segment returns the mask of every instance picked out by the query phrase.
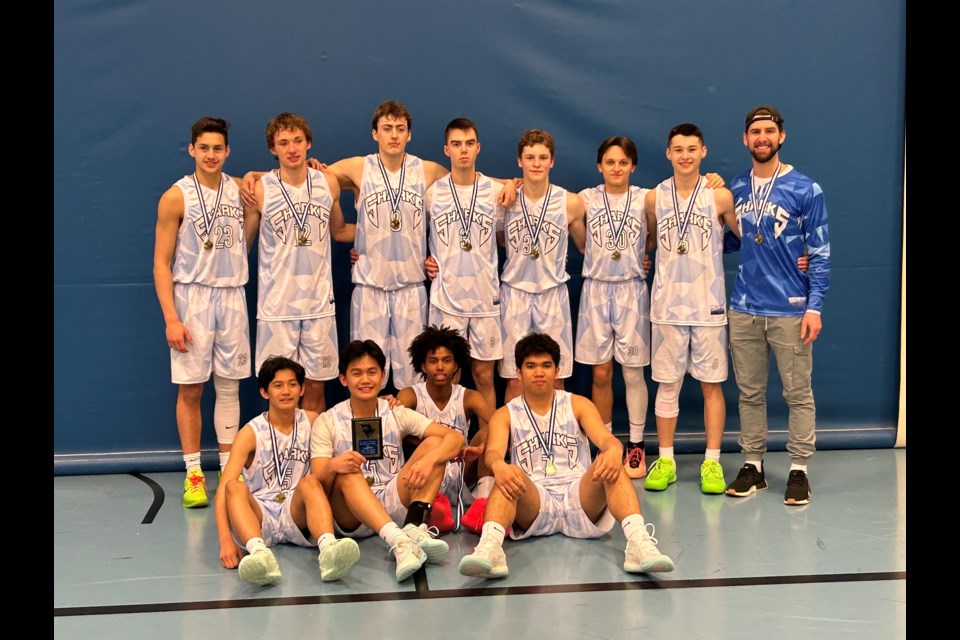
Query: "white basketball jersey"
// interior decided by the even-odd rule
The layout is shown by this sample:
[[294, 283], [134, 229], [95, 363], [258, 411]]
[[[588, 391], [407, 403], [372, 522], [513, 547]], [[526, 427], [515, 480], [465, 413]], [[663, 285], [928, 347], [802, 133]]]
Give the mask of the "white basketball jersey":
[[[647, 277], [641, 264], [645, 254], [645, 245], [648, 232], [644, 207], [644, 198], [648, 190], [631, 185], [625, 194], [606, 194], [604, 184], [581, 191], [580, 195], [585, 204], [587, 233], [582, 273], [584, 278], [615, 282]], [[629, 203], [629, 210], [625, 210]]]
[[507, 256], [501, 277], [502, 282], [514, 288], [531, 293], [539, 293], [563, 284], [570, 278], [565, 269], [568, 242], [566, 190], [551, 184], [546, 195], [541, 200], [531, 201], [526, 198], [522, 187], [518, 192], [516, 202], [505, 212], [504, 229]]
[[281, 181], [276, 170], [261, 176], [263, 191], [263, 209], [261, 217], [258, 253], [258, 320], [290, 320], [307, 319], [334, 315], [335, 311], [330, 261], [329, 221], [332, 199], [326, 176], [320, 171], [308, 168], [308, 178], [299, 188]]
[[[419, 413], [400, 407], [390, 411], [387, 400], [378, 399], [377, 412], [382, 422], [383, 444], [383, 458], [379, 460], [369, 460], [361, 466], [361, 472], [365, 477], [374, 478], [372, 487], [375, 491], [386, 484], [399, 473], [405, 462], [402, 444], [404, 438], [408, 435], [422, 436], [430, 421]], [[331, 410], [335, 427], [333, 457], [353, 449], [352, 421], [353, 415], [349, 399], [334, 406]]]
[[360, 257], [351, 270], [354, 283], [390, 291], [423, 282], [426, 277], [424, 266], [426, 254], [426, 222], [424, 216], [425, 179], [422, 160], [409, 154], [405, 154], [402, 172], [386, 172], [390, 185], [385, 183], [378, 153], [365, 156], [362, 172], [359, 199], [357, 203], [357, 222], [355, 246]]
[[417, 398], [417, 406], [416, 411], [433, 421], [458, 430], [466, 440], [468, 436], [469, 424], [463, 405], [463, 401], [465, 388], [458, 384], [453, 384], [451, 394], [443, 410], [439, 409], [427, 391], [425, 382], [416, 383], [412, 388]]
[[[535, 483], [545, 486], [567, 483], [583, 475], [591, 463], [589, 442], [574, 416], [570, 393], [565, 391], [555, 391], [555, 410], [552, 440], [550, 436], [550, 412], [543, 417], [529, 410], [522, 394], [507, 403], [510, 415], [511, 458], [514, 464], [519, 465]], [[552, 475], [547, 475], [548, 462], [552, 454], [556, 472]]]
[[214, 190], [198, 184], [191, 173], [174, 184], [183, 192], [184, 214], [178, 231], [174, 261], [172, 268], [173, 281], [179, 283], [195, 283], [215, 287], [232, 287], [244, 285], [248, 279], [247, 249], [244, 234], [243, 206], [238, 185], [229, 175], [221, 174], [222, 190]]
[[450, 175], [437, 181], [428, 189], [426, 199], [430, 222], [429, 249], [439, 265], [439, 274], [430, 287], [430, 303], [448, 314], [471, 317], [499, 317], [499, 284], [496, 233], [498, 210], [497, 202], [502, 184], [477, 172], [475, 185], [455, 186]]
[[[701, 188], [697, 193], [694, 205], [687, 216], [689, 199], [677, 198], [679, 214], [674, 205], [674, 183], [672, 177], [656, 187], [657, 244], [655, 274], [651, 297], [651, 322], [666, 324], [706, 326], [726, 324], [726, 295], [722, 260], [723, 246], [723, 226], [717, 215], [713, 189]], [[681, 239], [680, 230], [686, 219], [686, 227]]]
[[269, 423], [266, 412], [257, 416], [249, 422], [256, 437], [256, 447], [252, 463], [249, 468], [244, 468], [242, 472], [244, 482], [254, 496], [263, 502], [273, 501], [282, 490], [287, 494], [286, 499], [290, 498], [293, 490], [301, 479], [310, 473], [310, 457], [311, 425], [306, 412], [296, 409], [294, 428], [288, 436], [278, 432]]

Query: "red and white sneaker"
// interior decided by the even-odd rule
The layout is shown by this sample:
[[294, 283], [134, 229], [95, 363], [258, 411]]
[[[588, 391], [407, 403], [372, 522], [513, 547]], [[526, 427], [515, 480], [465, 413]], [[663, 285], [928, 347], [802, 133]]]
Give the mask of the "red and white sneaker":
[[624, 466], [627, 475], [632, 479], [639, 479], [644, 478], [647, 474], [647, 467], [645, 461], [645, 453], [643, 447], [630, 443], [625, 455]]

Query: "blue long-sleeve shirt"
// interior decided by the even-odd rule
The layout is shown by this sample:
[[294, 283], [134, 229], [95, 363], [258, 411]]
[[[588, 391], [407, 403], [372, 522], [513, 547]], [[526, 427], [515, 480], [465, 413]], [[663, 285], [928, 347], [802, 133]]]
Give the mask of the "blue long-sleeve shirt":
[[[754, 198], [763, 211], [758, 220], [751, 197], [751, 172], [747, 171], [737, 176], [730, 185], [742, 239], [738, 270], [730, 300], [730, 308], [743, 313], [765, 316], [801, 316], [807, 311], [822, 311], [824, 296], [830, 286], [830, 250], [826, 208], [822, 190], [818, 184], [796, 170], [792, 169], [776, 178], [772, 191], [764, 204], [762, 196]], [[805, 274], [798, 269], [797, 260], [807, 248], [810, 266]], [[758, 234], [762, 236], [762, 242], [756, 243]]]

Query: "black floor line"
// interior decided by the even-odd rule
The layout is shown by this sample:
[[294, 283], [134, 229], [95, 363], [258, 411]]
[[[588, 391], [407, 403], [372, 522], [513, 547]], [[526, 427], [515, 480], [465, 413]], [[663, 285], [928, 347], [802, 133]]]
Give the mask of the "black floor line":
[[151, 524], [165, 501], [165, 494], [161, 486], [153, 480], [139, 473], [131, 473], [131, 475], [137, 478], [148, 485], [153, 490], [153, 502], [142, 520], [141, 524]]
[[113, 615], [148, 613], [196, 611], [262, 607], [395, 601], [406, 600], [571, 593], [638, 590], [653, 590], [788, 585], [828, 583], [843, 583], [906, 580], [906, 571], [782, 576], [766, 576], [714, 579], [696, 579], [669, 581], [641, 580], [630, 582], [593, 583], [500, 587], [496, 586], [429, 591], [424, 577], [422, 584], [415, 578], [416, 591], [357, 594], [330, 596], [319, 595], [277, 598], [256, 598], [225, 600], [54, 608], [54, 617]]

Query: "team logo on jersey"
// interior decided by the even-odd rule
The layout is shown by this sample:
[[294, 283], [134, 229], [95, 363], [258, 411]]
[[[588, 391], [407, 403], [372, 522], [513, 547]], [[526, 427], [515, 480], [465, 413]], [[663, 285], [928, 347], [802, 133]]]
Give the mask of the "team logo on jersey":
[[[767, 202], [763, 208], [763, 217], [773, 217], [774, 238], [779, 238], [786, 228], [790, 220], [790, 213], [775, 203]], [[735, 213], [742, 232], [742, 228], [743, 224], [741, 219], [744, 218], [750, 223], [756, 226], [762, 226], [765, 230], [767, 225], [757, 225], [757, 218], [749, 201], [742, 201], [735, 206]]]
[[[292, 465], [282, 464], [290, 460], [306, 464], [310, 462], [310, 453], [309, 449], [292, 446], [280, 452], [281, 469], [285, 469], [283, 480], [277, 484], [282, 487], [288, 487], [292, 486], [292, 474], [294, 470]], [[266, 464], [262, 466], [263, 476], [266, 485], [272, 485], [277, 478], [276, 473], [276, 465], [272, 464]]]
[[[515, 446], [516, 462], [528, 475], [532, 475], [537, 466], [544, 466], [549, 456], [541, 447], [540, 440], [535, 433]], [[554, 455], [555, 463], [559, 465], [565, 457], [568, 470], [577, 466], [579, 447], [579, 440], [576, 436], [564, 433], [554, 433], [552, 449]], [[558, 449], [564, 449], [564, 452], [558, 455]]]
[[[588, 223], [588, 231], [595, 245], [603, 249], [625, 251], [628, 247], [636, 245], [643, 232], [643, 222], [635, 216], [628, 215], [626, 221], [623, 220], [624, 212], [614, 210], [611, 217], [604, 208], [600, 208]], [[623, 230], [619, 238], [615, 240], [615, 233], [623, 223]]]
[[[689, 223], [686, 234], [688, 242], [703, 251], [708, 249], [713, 230], [713, 216], [690, 212]], [[659, 245], [669, 251], [674, 251], [670, 231], [672, 229], [678, 227], [677, 216], [670, 214], [657, 222], [658, 241]]]
[[[281, 200], [283, 207], [269, 215], [270, 224], [276, 236], [285, 244], [292, 242], [296, 244], [307, 245], [324, 240], [327, 235], [330, 210], [314, 202], [306, 203], [294, 203], [294, 212]], [[307, 222], [302, 229], [297, 219]], [[309, 222], [311, 218], [316, 220], [317, 224], [313, 225]]]
[[[197, 213], [191, 220], [196, 233], [199, 237], [212, 239], [227, 236], [231, 237], [235, 236], [234, 226], [231, 221], [236, 220], [240, 229], [243, 229], [243, 208], [228, 204], [222, 203], [211, 218], [211, 226], [209, 230], [202, 212], [197, 207]], [[232, 246], [232, 242], [227, 245], [222, 243], [218, 244], [218, 248], [225, 246]]]
[[[512, 250], [523, 255], [530, 255], [535, 248], [533, 238], [522, 216], [517, 216], [506, 227], [507, 240]], [[541, 254], [550, 253], [556, 249], [561, 237], [562, 231], [553, 221], [545, 220], [539, 234], [539, 250]]]
[[[368, 461], [361, 465], [362, 469], [361, 472], [364, 476], [374, 478], [374, 484], [384, 484], [387, 480], [383, 476], [390, 478], [398, 474], [402, 466], [401, 455], [399, 447], [395, 444], [383, 443], [383, 458], [379, 460], [374, 460]], [[386, 467], [385, 471], [382, 469]]]
[[412, 224], [414, 229], [419, 228], [422, 222], [423, 214], [423, 197], [416, 192], [405, 189], [400, 194], [401, 205], [399, 214], [398, 224], [390, 224], [393, 220], [389, 193], [384, 188], [368, 195], [364, 201], [364, 213], [368, 221], [375, 227], [379, 229], [385, 227], [397, 232], [402, 232], [406, 224]]
[[[462, 226], [454, 207], [435, 215], [433, 219], [438, 239], [446, 246], [457, 246], [460, 240]], [[493, 227], [493, 217], [488, 213], [482, 210], [474, 210], [465, 214], [470, 215], [471, 235], [480, 239], [478, 245], [485, 246], [491, 238]], [[476, 229], [476, 233], [471, 232]]]

